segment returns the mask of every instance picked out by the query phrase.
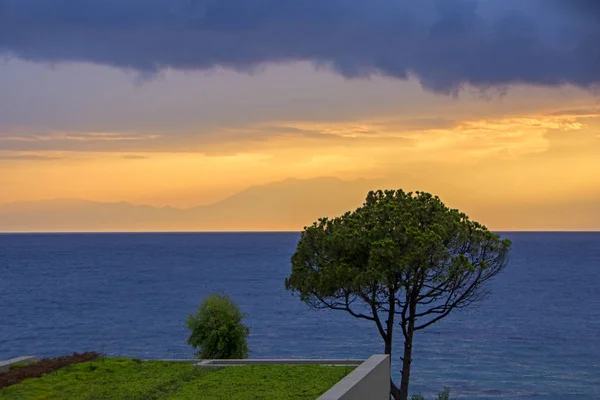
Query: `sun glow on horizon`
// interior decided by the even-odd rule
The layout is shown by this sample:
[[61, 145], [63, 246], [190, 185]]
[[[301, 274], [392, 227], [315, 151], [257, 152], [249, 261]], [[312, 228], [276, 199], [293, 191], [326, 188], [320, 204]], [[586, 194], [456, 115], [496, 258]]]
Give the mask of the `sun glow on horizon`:
[[[493, 227], [503, 221], [496, 215], [513, 212], [524, 213], [527, 207], [562, 207], [560, 212], [548, 212], [554, 225], [566, 222], [580, 201], [600, 205], [597, 178], [600, 174], [600, 104], [595, 96], [570, 86], [550, 89], [518, 85], [502, 96], [482, 98], [481, 93], [463, 94], [458, 99], [424, 92], [417, 82], [375, 77], [370, 80], [346, 80], [328, 71], [317, 71], [303, 64], [270, 67], [254, 76], [218, 70], [211, 76], [167, 72], [165, 77], [137, 87], [127, 87], [122, 74], [103, 67], [88, 67], [111, 83], [110, 89], [96, 89], [95, 98], [77, 89], [67, 104], [53, 110], [66, 122], [63, 127], [53, 125], [53, 115], [40, 107], [39, 121], [0, 126], [0, 204], [58, 198], [70, 198], [184, 208], [212, 204], [250, 188], [292, 178], [312, 180], [323, 176], [343, 179], [356, 189], [351, 195], [343, 191], [329, 194], [332, 205], [351, 207], [357, 202], [344, 202], [344, 197], [360, 198], [369, 189], [379, 189], [352, 182], [361, 179], [395, 188], [424, 189], [444, 196], [454, 204], [474, 213]], [[9, 62], [8, 73], [18, 65], [33, 73], [41, 86], [55, 85], [54, 80], [73, 80], [82, 87], [92, 88], [78, 66], [60, 68], [54, 72], [26, 62]], [[309, 207], [316, 215], [323, 206], [309, 201], [313, 193], [298, 193], [303, 200], [296, 207]], [[127, 113], [111, 104], [114, 94], [121, 90], [130, 103], [121, 103]], [[22, 91], [22, 100], [39, 92], [34, 87]], [[540, 218], [532, 228], [546, 229], [547, 224]], [[255, 229], [266, 229], [268, 224], [257, 219]], [[40, 104], [52, 107], [52, 101], [41, 96]], [[81, 106], [77, 99], [85, 97], [87, 104]], [[272, 192], [270, 196], [285, 196], [284, 192]], [[216, 97], [203, 96], [203, 88]], [[290, 73], [299, 79], [290, 81]], [[492, 211], [497, 206], [505, 211]]]

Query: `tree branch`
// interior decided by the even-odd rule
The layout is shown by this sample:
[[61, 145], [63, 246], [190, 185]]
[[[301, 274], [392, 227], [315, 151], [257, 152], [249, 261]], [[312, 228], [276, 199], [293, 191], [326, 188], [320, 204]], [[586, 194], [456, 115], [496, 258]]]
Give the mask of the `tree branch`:
[[375, 320], [375, 318], [361, 313], [356, 312], [350, 308], [350, 304], [353, 303], [349, 301], [349, 295], [347, 292], [345, 295], [345, 303], [333, 302], [329, 303], [315, 292], [316, 291], [311, 291], [311, 294], [328, 309], [337, 310], [341, 310], [346, 311], [353, 316], [357, 318], [373, 321]]

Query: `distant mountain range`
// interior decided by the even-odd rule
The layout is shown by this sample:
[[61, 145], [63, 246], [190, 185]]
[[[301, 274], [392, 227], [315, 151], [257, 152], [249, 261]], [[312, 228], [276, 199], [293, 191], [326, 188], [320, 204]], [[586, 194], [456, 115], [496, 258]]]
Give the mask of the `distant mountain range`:
[[[321, 178], [304, 180], [292, 179], [249, 188], [213, 204], [183, 209], [171, 207], [153, 207], [122, 202], [112, 203], [72, 199], [60, 199], [30, 202], [17, 202], [0, 205], [0, 232], [41, 231], [243, 231], [268, 230], [272, 231], [299, 230], [321, 217], [333, 217], [360, 206], [369, 190], [390, 188], [419, 189], [418, 182], [409, 176], [393, 179], [344, 181], [336, 178]], [[541, 205], [537, 204], [500, 204], [488, 201], [490, 197], [469, 190], [469, 196], [464, 196], [464, 190], [443, 182], [437, 182], [434, 188], [419, 188], [437, 193], [449, 206], [460, 208], [473, 218], [496, 230], [587, 230], [600, 228], [600, 201], [574, 199], [574, 204]]]
[[254, 186], [213, 204], [184, 209], [138, 205], [123, 202], [113, 203], [71, 199], [59, 199], [29, 202], [17, 202], [0, 205], [0, 231], [8, 232], [23, 231], [144, 231], [148, 230], [169, 231], [195, 230], [206, 231], [252, 230], [299, 230], [320, 217], [337, 215], [361, 205], [367, 192], [373, 188], [373, 182], [365, 180], [347, 181], [331, 178], [320, 178], [307, 180], [292, 179], [260, 186]]

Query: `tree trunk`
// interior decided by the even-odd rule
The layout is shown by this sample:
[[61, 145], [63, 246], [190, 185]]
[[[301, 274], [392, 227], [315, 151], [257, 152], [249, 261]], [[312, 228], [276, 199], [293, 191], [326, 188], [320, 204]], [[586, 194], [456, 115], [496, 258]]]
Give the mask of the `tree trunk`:
[[[384, 340], [385, 342], [385, 354], [390, 355], [390, 371], [391, 367], [392, 360], [391, 356], [392, 352], [393, 336], [395, 309], [395, 296], [390, 295], [396, 291], [391, 287], [387, 287], [390, 293], [389, 304], [389, 309], [388, 318], [386, 321], [386, 331], [387, 335]], [[399, 389], [393, 381], [390, 375], [390, 394], [392, 399], [396, 400], [400, 400], [400, 393]]]
[[[392, 353], [392, 339], [390, 334], [389, 334], [384, 337], [384, 341], [385, 345], [384, 354], [392, 356], [391, 355]], [[399, 400], [399, 390], [395, 383], [390, 378], [390, 386], [391, 384], [390, 391], [391, 397], [395, 400]], [[390, 365], [391, 363], [391, 357], [390, 358]]]
[[401, 399], [400, 395], [400, 391], [399, 389], [393, 381], [392, 379], [391, 381], [391, 389], [390, 394], [392, 399], [397, 400]]
[[386, 338], [385, 341], [385, 345], [384, 354], [389, 355], [393, 354], [392, 353], [392, 342], [391, 338]]
[[404, 345], [404, 354], [402, 360], [403, 361], [401, 383], [399, 396], [399, 400], [408, 400], [408, 389], [409, 385], [410, 371], [412, 359], [412, 346], [414, 331], [414, 319], [411, 318], [408, 325], [407, 336], [406, 334]]

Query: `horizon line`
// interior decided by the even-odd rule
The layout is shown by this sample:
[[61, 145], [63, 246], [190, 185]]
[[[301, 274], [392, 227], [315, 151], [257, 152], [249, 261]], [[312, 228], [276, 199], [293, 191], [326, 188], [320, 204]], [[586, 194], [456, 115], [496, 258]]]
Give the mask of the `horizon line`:
[[[175, 230], [171, 231], [159, 230], [121, 231], [0, 231], [0, 235], [15, 235], [38, 234], [210, 234], [257, 233], [302, 233], [303, 229], [299, 230], [205, 230]], [[541, 230], [534, 229], [508, 230], [499, 230], [487, 229], [495, 233], [600, 233], [600, 229], [594, 230], [563, 230], [559, 229]]]

